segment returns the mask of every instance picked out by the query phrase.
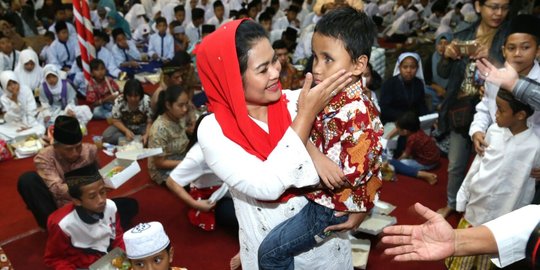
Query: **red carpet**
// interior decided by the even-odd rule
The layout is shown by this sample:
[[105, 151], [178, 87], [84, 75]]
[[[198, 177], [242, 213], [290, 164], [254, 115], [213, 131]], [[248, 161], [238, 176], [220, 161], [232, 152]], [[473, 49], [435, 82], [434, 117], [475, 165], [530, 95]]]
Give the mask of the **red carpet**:
[[[218, 228], [215, 232], [208, 233], [190, 225], [186, 219], [187, 206], [165, 189], [150, 183], [146, 168], [146, 160], [141, 160], [140, 164], [142, 171], [119, 189], [109, 193], [112, 198], [136, 192], [129, 196], [139, 200], [140, 211], [134, 222], [151, 221], [156, 220], [163, 223], [175, 249], [174, 265], [186, 267], [191, 270], [196, 269], [227, 269], [229, 260], [238, 250], [238, 242], [235, 234]], [[391, 214], [397, 217], [399, 224], [416, 224], [422, 222], [410, 207], [418, 201], [433, 209], [443, 206], [446, 200], [446, 176], [447, 160], [436, 171], [440, 182], [433, 187], [422, 181], [402, 176], [395, 182], [384, 182], [381, 199], [399, 207]], [[0, 185], [0, 205], [4, 205], [0, 211], [0, 244], [37, 228], [31, 214], [25, 207], [16, 190], [16, 180], [22, 172], [33, 169], [32, 158], [0, 162], [0, 170], [2, 174], [2, 185]], [[47, 233], [37, 232], [2, 246], [16, 269], [44, 269], [42, 259]], [[371, 239], [372, 244], [367, 268], [372, 270], [403, 269], [446, 269], [441, 262], [409, 263], [396, 263], [382, 254], [384, 247], [379, 241], [380, 237], [376, 237], [360, 234], [359, 237]], [[107, 125], [105, 121], [93, 121], [89, 129], [89, 136], [85, 136], [85, 141], [91, 141], [91, 135], [100, 135]], [[112, 159], [100, 152], [100, 162], [103, 166]], [[449, 220], [456, 226], [458, 217], [453, 215]]]

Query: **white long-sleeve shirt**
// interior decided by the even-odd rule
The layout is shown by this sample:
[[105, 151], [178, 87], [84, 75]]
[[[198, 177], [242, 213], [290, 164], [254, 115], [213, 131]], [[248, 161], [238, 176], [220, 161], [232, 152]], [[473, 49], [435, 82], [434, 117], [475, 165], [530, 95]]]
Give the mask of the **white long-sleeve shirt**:
[[128, 40], [128, 48], [126, 49], [120, 48], [116, 43], [113, 47], [113, 48], [112, 52], [117, 66], [119, 66], [123, 63], [127, 61], [131, 61], [133, 60], [140, 61], [141, 59], [140, 53], [137, 48], [133, 40]]
[[187, 26], [185, 30], [185, 33], [189, 39], [189, 48], [192, 48], [195, 44], [199, 42], [201, 38], [201, 26], [197, 27], [194, 26], [193, 22], [190, 22]]
[[47, 50], [47, 64], [52, 64], [56, 66], [60, 70], [66, 66], [70, 67], [75, 63], [76, 55], [78, 54], [79, 48], [76, 40], [70, 38], [64, 44], [57, 39], [53, 41]]
[[475, 227], [526, 205], [532, 201], [535, 191], [535, 179], [530, 176], [531, 169], [540, 167], [540, 139], [532, 130], [528, 129], [514, 136], [508, 128], [502, 128], [493, 123], [489, 128], [486, 134], [486, 141], [489, 145], [486, 149], [483, 156], [476, 156], [469, 170], [457, 195], [456, 211], [465, 211], [464, 218]]
[[509, 265], [525, 258], [525, 251], [527, 243], [533, 230], [540, 221], [540, 205], [528, 205], [484, 224], [491, 231], [495, 238], [498, 250], [498, 256], [492, 258], [492, 262], [496, 265], [501, 268]]
[[96, 58], [101, 59], [104, 63], [107, 69], [107, 70], [111, 76], [117, 78], [121, 71], [116, 63], [115, 59], [112, 54], [110, 50], [105, 47], [102, 47], [96, 54]]
[[182, 186], [190, 184], [198, 188], [205, 188], [223, 184], [223, 181], [216, 176], [206, 163], [201, 147], [199, 143], [195, 143], [186, 154], [182, 162], [175, 167], [171, 172], [169, 176], [177, 183]]
[[151, 58], [155, 54], [157, 54], [158, 58], [162, 60], [171, 60], [174, 56], [174, 39], [170, 34], [166, 33], [163, 37], [158, 34], [160, 33], [155, 33], [150, 36], [149, 43], [148, 54]]
[[[228, 185], [234, 201], [235, 209], [239, 224], [239, 237], [242, 266], [247, 270], [258, 269], [257, 258], [257, 250], [264, 237], [276, 226], [299, 212], [307, 203], [307, 199], [301, 195], [282, 203], [272, 203], [259, 200], [275, 200], [288, 188], [309, 186], [319, 183], [319, 178], [311, 159], [304, 145], [293, 130], [289, 128], [267, 159], [263, 161], [253, 155], [248, 153], [240, 146], [226, 137], [214, 115], [209, 115], [201, 122], [198, 132], [198, 138], [207, 163], [214, 173]], [[351, 248], [346, 233], [337, 233], [322, 244], [309, 251], [295, 256], [295, 268], [300, 269], [352, 269]], [[289, 110], [293, 118], [298, 93], [290, 92], [286, 94], [289, 101]], [[267, 124], [254, 120], [264, 130], [268, 129]]]

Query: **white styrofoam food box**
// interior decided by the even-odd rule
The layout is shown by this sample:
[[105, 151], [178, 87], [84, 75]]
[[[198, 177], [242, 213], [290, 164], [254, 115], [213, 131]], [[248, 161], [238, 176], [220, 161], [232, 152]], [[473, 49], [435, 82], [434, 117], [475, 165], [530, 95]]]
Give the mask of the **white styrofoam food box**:
[[133, 160], [133, 161], [161, 154], [163, 151], [161, 147], [159, 148], [151, 148], [137, 149], [124, 151], [116, 152], [116, 157], [120, 159]]
[[381, 233], [384, 228], [393, 225], [397, 223], [397, 219], [396, 218], [392, 216], [373, 214], [372, 214], [366, 218], [359, 226], [356, 231], [358, 231], [374, 235], [377, 235]]
[[370, 249], [371, 244], [369, 239], [359, 239], [352, 237], [351, 236], [350, 243], [351, 241], [352, 257], [353, 265], [355, 268], [362, 269], [366, 269], [367, 266]]
[[[107, 187], [116, 189], [138, 173], [141, 169], [137, 161], [128, 160], [122, 159], [115, 159], [101, 169], [99, 171], [102, 176]], [[118, 166], [123, 167], [123, 170], [116, 174], [111, 177], [106, 176], [111, 170]]]

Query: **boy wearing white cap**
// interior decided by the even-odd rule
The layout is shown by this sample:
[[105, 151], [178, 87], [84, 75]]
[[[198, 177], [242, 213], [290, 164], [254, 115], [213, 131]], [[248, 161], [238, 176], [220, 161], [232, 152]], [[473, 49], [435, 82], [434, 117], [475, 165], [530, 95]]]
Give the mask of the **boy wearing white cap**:
[[173, 267], [170, 266], [173, 259], [173, 249], [170, 244], [170, 241], [161, 223], [153, 221], [155, 222], [141, 223], [124, 233], [123, 237], [126, 249], [126, 254], [131, 263], [133, 270], [143, 269], [162, 270], [186, 270], [185, 268]]

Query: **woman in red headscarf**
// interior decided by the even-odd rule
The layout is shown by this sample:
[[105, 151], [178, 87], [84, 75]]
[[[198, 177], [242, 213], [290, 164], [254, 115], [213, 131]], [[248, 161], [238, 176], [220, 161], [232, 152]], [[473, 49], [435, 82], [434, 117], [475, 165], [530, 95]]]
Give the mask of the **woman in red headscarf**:
[[[315, 115], [321, 110], [336, 92], [342, 90], [350, 81], [351, 74], [340, 71], [310, 90], [313, 79], [311, 74], [306, 75], [306, 83], [301, 91], [282, 93], [279, 81], [280, 65], [263, 28], [251, 20], [237, 20], [224, 25], [203, 40], [197, 49], [197, 66], [203, 87], [209, 100], [209, 110], [214, 113], [206, 117], [199, 126], [198, 138], [207, 163], [217, 176], [229, 185], [239, 224], [242, 269], [257, 269], [257, 250], [264, 237], [277, 225], [298, 213], [308, 202], [297, 188], [307, 187], [319, 184], [319, 177], [309, 153], [320, 156], [315, 148], [308, 147], [311, 151], [306, 150], [306, 145]], [[334, 237], [314, 249], [295, 257], [296, 269], [352, 269], [350, 242], [346, 234], [336, 233]]]

